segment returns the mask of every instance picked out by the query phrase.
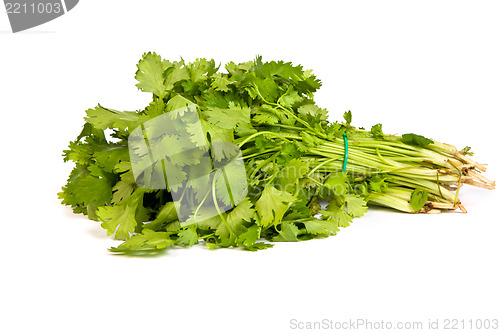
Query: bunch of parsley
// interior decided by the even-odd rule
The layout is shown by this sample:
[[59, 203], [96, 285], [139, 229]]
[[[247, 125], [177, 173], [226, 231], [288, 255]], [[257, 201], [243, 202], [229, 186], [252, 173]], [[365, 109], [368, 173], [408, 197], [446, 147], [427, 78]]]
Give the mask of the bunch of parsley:
[[[252, 251], [272, 247], [269, 242], [305, 240], [333, 235], [366, 212], [368, 203], [389, 207], [406, 212], [437, 212], [443, 209], [464, 209], [458, 198], [458, 188], [465, 183], [493, 189], [496, 184], [480, 174], [486, 168], [467, 157], [472, 153], [413, 134], [399, 136], [383, 134], [381, 124], [374, 125], [369, 131], [351, 126], [352, 116], [350, 111], [345, 113], [343, 122], [328, 122], [326, 110], [316, 105], [312, 96], [322, 85], [312, 72], [283, 61], [263, 62], [260, 56], [253, 61], [237, 64], [229, 62], [222, 71], [213, 60], [199, 59], [190, 63], [163, 60], [156, 53], [146, 53], [138, 63], [136, 76], [138, 89], [152, 94], [152, 101], [143, 111], [119, 111], [101, 106], [86, 111], [87, 116], [82, 131], [64, 152], [64, 159], [76, 164], [59, 196], [64, 204], [96, 221], [111, 235], [125, 241], [110, 251], [119, 252], [152, 251], [172, 246], [191, 246], [200, 242], [212, 249], [219, 247], [241, 247]], [[202, 133], [187, 132], [188, 142], [208, 142], [208, 148], [215, 159], [233, 155], [235, 145], [241, 152], [246, 176], [236, 180], [236, 192], [229, 198], [216, 194], [224, 179], [220, 173], [202, 183], [189, 183], [197, 190], [187, 195], [191, 205], [201, 207], [209, 196], [216, 207], [233, 203], [232, 208], [205, 217], [202, 209], [195, 210], [188, 223], [179, 221], [178, 210], [172, 197], [175, 184], [167, 184], [165, 188], [143, 187], [144, 179], [152, 180], [151, 167], [140, 174], [134, 173], [129, 139], [133, 131], [159, 116], [189, 107], [195, 109]], [[199, 176], [199, 161], [204, 151], [181, 155], [172, 164], [180, 183]], [[169, 135], [161, 132], [153, 138], [159, 144]], [[244, 194], [236, 203], [229, 199]], [[217, 143], [233, 143], [226, 146]]]

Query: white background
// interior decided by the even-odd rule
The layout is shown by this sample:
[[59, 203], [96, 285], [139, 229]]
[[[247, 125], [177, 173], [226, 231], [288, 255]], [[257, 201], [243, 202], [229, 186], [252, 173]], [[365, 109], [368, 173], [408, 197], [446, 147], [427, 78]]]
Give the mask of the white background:
[[376, 208], [334, 237], [306, 242], [276, 244], [273, 249], [253, 253], [230, 249], [210, 251], [201, 246], [173, 250], [156, 257], [125, 257], [106, 252], [118, 243], [107, 237], [99, 224], [73, 214], [69, 208], [61, 206], [56, 196], [73, 166], [62, 162], [61, 152], [80, 131], [85, 110], [100, 104], [118, 109], [133, 110], [143, 108], [151, 97], [137, 90], [134, 79], [135, 65], [144, 51], [155, 51], [169, 60], [208, 57], [220, 62], [252, 60], [259, 53], [267, 60], [287, 60], [313, 70], [324, 83], [315, 100], [330, 111], [331, 120], [341, 119], [343, 111], [352, 110], [354, 125], [368, 127], [381, 121], [387, 133], [414, 132], [458, 146], [472, 145], [476, 160], [489, 164], [488, 177], [499, 180], [498, 133], [500, 102], [500, 2], [496, 1], [175, 1], [104, 1], [82, 1], [65, 16], [25, 32], [12, 35], [6, 13], [0, 13], [1, 208], [0, 263], [0, 332], [292, 332], [290, 320], [306, 321], [364, 319], [375, 321], [424, 321], [424, 329], [429, 319], [500, 319], [500, 225], [498, 216], [499, 192], [464, 187], [460, 194], [469, 214], [411, 215]]

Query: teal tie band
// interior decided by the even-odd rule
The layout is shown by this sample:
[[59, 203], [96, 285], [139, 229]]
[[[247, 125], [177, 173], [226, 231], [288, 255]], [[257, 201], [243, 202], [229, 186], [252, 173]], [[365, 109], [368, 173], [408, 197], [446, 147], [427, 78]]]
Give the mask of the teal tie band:
[[343, 165], [342, 172], [345, 172], [346, 170], [347, 163], [348, 157], [348, 141], [346, 133], [344, 131], [343, 135], [344, 141], [344, 161]]

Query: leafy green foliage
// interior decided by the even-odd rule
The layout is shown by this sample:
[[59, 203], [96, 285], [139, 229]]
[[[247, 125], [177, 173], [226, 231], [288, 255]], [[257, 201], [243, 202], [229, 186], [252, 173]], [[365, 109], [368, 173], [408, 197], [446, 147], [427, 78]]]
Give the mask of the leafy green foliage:
[[230, 103], [227, 109], [224, 109], [216, 107], [208, 107], [204, 114], [208, 117], [208, 122], [222, 128], [227, 129], [234, 129], [238, 125], [242, 123], [250, 124], [250, 109], [246, 107], [244, 108], [237, 106], [233, 103]]
[[371, 191], [379, 193], [384, 192], [382, 191], [388, 187], [388, 186], [387, 182], [386, 182], [384, 177], [379, 175], [378, 175], [371, 177], [369, 181], [369, 187]]
[[137, 215], [142, 205], [143, 191], [136, 191], [135, 193], [119, 203], [112, 206], [101, 206], [96, 212], [98, 217], [103, 221], [101, 225], [106, 230], [108, 235], [111, 235], [116, 232], [116, 239], [127, 240], [131, 234], [135, 232], [138, 224]]
[[350, 194], [345, 196], [346, 211], [350, 216], [355, 217], [360, 217], [364, 215], [367, 211], [366, 201], [362, 198], [359, 196]]
[[423, 208], [426, 203], [428, 199], [428, 193], [419, 189], [417, 189], [413, 191], [411, 195], [410, 204], [413, 210], [416, 212]]
[[402, 141], [405, 143], [412, 145], [424, 147], [428, 145], [433, 143], [433, 141], [423, 136], [411, 133], [407, 133], [409, 134], [403, 134], [402, 137]]
[[[327, 110], [316, 105], [313, 96], [322, 84], [310, 71], [283, 61], [264, 62], [260, 56], [253, 61], [225, 64], [226, 72], [220, 71], [214, 60], [200, 59], [190, 62], [165, 60], [155, 53], [144, 53], [138, 64], [135, 76], [139, 90], [152, 94], [152, 100], [142, 111], [120, 111], [100, 106], [86, 111], [85, 123], [81, 132], [63, 153], [64, 160], [76, 163], [67, 183], [59, 194], [62, 203], [100, 223], [107, 233], [125, 241], [110, 251], [120, 253], [152, 252], [175, 246], [192, 246], [201, 242], [210, 249], [234, 247], [255, 251], [273, 247], [268, 242], [300, 241], [333, 235], [366, 213], [368, 202], [407, 211], [419, 211], [429, 199], [439, 197], [440, 202], [455, 200], [447, 189], [429, 181], [430, 169], [443, 168], [443, 157], [438, 157], [437, 144], [428, 155], [425, 148], [434, 141], [415, 134], [405, 134], [400, 138], [384, 135], [381, 124], [374, 125], [369, 132], [352, 127], [352, 112], [348, 111], [343, 114], [344, 122], [328, 122]], [[172, 193], [183, 188], [182, 199], [197, 209], [185, 221], [180, 218], [183, 207], [173, 199]], [[128, 141], [137, 131], [145, 133], [149, 144], [135, 147]], [[342, 172], [344, 152], [343, 133], [349, 138], [348, 172]], [[144, 185], [158, 183], [158, 174], [164, 177], [162, 170], [170, 171], [164, 187], [149, 187]], [[166, 115], [173, 117], [163, 126], [150, 126], [152, 120]], [[137, 171], [136, 156], [149, 158], [149, 165]], [[244, 163], [243, 170], [233, 161], [241, 153]], [[203, 205], [208, 201], [219, 210], [215, 213]], [[329, 204], [321, 208], [320, 199], [326, 200]], [[164, 126], [170, 126], [174, 129], [166, 134]], [[211, 163], [201, 163], [208, 155]], [[447, 177], [456, 174], [455, 168]], [[166, 156], [166, 150], [175, 153]]]
[[344, 116], [344, 119], [349, 126], [352, 121], [352, 113], [349, 109], [349, 111], [345, 112], [343, 118]]
[[382, 124], [378, 123], [380, 124], [373, 125], [370, 132], [375, 138], [380, 139], [384, 139], [385, 137], [382, 131]]
[[296, 197], [284, 191], [279, 190], [272, 186], [265, 186], [263, 191], [259, 199], [255, 205], [258, 213], [260, 217], [260, 224], [265, 227], [272, 225], [276, 225], [280, 223], [284, 215], [288, 208], [288, 204], [292, 203], [296, 201]]
[[160, 231], [156, 232], [148, 229], [143, 229], [142, 233], [138, 233], [117, 247], [112, 247], [110, 250], [113, 252], [121, 253], [126, 253], [140, 251], [144, 251], [159, 250], [175, 244], [174, 240], [170, 238], [171, 234], [167, 232]]

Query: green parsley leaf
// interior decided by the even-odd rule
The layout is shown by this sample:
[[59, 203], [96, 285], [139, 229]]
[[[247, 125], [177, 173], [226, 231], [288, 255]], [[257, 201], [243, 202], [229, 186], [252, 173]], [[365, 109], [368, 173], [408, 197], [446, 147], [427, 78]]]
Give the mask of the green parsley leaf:
[[254, 252], [260, 250], [271, 248], [275, 245], [273, 244], [272, 244], [261, 242], [259, 242], [252, 245], [244, 247], [244, 249], [250, 251]]
[[366, 202], [363, 198], [357, 195], [349, 194], [348, 194], [344, 196], [344, 197], [346, 205], [346, 210], [349, 215], [353, 217], [360, 217], [364, 215], [367, 211], [367, 207]]
[[266, 227], [272, 225], [278, 225], [281, 221], [288, 207], [288, 204], [292, 203], [296, 201], [296, 197], [284, 191], [279, 190], [272, 186], [264, 186], [264, 189], [259, 199], [256, 203], [255, 206], [260, 217], [260, 222], [263, 227]]
[[302, 119], [307, 119], [307, 115], [309, 115], [313, 117], [314, 118], [318, 116], [319, 116], [321, 121], [326, 121], [328, 112], [326, 109], [319, 108], [316, 104], [306, 104], [301, 106], [297, 109], [297, 111]]
[[103, 229], [106, 229], [109, 236], [116, 232], [115, 238], [118, 239], [124, 240], [128, 239], [135, 230], [137, 225], [136, 214], [138, 210], [138, 207], [141, 203], [144, 193], [143, 191], [135, 191], [127, 200], [123, 200], [119, 203], [113, 206], [103, 206], [98, 209], [96, 213], [102, 222], [101, 225]]
[[206, 111], [202, 112], [208, 117], [208, 122], [217, 126], [224, 129], [234, 129], [239, 124], [243, 123], [250, 124], [250, 108], [242, 108], [237, 106], [233, 103], [230, 103], [228, 109], [223, 109], [216, 107], [209, 107]]
[[99, 105], [94, 109], [90, 109], [86, 111], [87, 115], [86, 121], [93, 125], [97, 129], [102, 129], [100, 130], [116, 128], [120, 131], [131, 131], [139, 125], [139, 115], [134, 112], [125, 111], [125, 112], [109, 109]]
[[192, 246], [197, 243], [198, 243], [198, 239], [199, 237], [196, 231], [196, 225], [191, 225], [186, 228], [182, 230], [178, 233], [179, 238], [177, 239], [176, 244], [181, 245]]
[[311, 234], [316, 235], [320, 234], [327, 235], [333, 234], [334, 235], [339, 231], [338, 224], [332, 219], [323, 220], [315, 219], [310, 219], [301, 223], [305, 224], [304, 225], [307, 232]]
[[345, 112], [343, 118], [344, 116], [344, 119], [349, 126], [352, 121], [352, 113], [349, 109], [349, 111]]
[[423, 208], [426, 203], [428, 199], [428, 193], [419, 189], [415, 189], [412, 193], [411, 195], [410, 204], [413, 210], [416, 212]]
[[296, 189], [298, 185], [298, 181], [304, 177], [309, 170], [307, 163], [299, 159], [292, 159], [278, 174], [276, 179], [276, 183], [280, 186], [281, 189], [291, 194], [296, 192]]
[[280, 242], [293, 242], [298, 241], [299, 228], [294, 224], [290, 222], [283, 222], [281, 225], [281, 230], [280, 230], [278, 235], [273, 238], [273, 241]]
[[373, 125], [371, 129], [371, 133], [375, 138], [380, 139], [384, 139], [385, 137], [382, 131], [382, 124], [378, 123], [380, 124]]
[[152, 93], [161, 99], [165, 96], [166, 92], [166, 88], [163, 74], [170, 64], [167, 62], [161, 60], [161, 57], [154, 53], [149, 52], [144, 54], [142, 58], [139, 62], [137, 66], [138, 69], [135, 77], [138, 82], [136, 86], [143, 91]]
[[411, 133], [407, 134], [403, 134], [402, 137], [402, 141], [407, 144], [423, 147], [433, 143], [433, 141], [423, 136]]
[[261, 229], [260, 226], [254, 224], [250, 227], [245, 232], [238, 236], [238, 240], [237, 242], [240, 246], [251, 247], [253, 246], [260, 237], [260, 233]]
[[231, 89], [227, 86], [234, 82], [228, 79], [227, 75], [225, 75], [221, 73], [217, 73], [212, 76], [213, 81], [211, 85], [216, 91], [221, 91], [226, 92], [230, 90]]
[[113, 247], [109, 250], [112, 252], [121, 253], [126, 253], [138, 251], [146, 251], [163, 249], [167, 247], [172, 246], [176, 243], [174, 240], [170, 238], [171, 233], [163, 232], [155, 232], [149, 229], [145, 229], [140, 233], [135, 235], [117, 247]]

